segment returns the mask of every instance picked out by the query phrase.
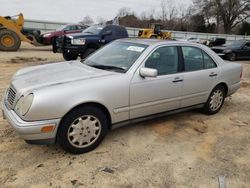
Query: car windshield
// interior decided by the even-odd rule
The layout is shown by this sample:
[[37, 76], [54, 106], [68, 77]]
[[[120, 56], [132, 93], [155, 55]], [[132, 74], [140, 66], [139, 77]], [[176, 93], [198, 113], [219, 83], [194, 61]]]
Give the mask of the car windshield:
[[89, 27], [86, 29], [81, 32], [83, 33], [88, 33], [98, 35], [101, 31], [103, 28], [103, 26], [97, 25], [98, 26], [93, 26]]
[[56, 29], [56, 31], [60, 31], [64, 30], [67, 26], [68, 25], [64, 25], [60, 26], [60, 27]]
[[244, 42], [245, 41], [234, 41], [229, 43], [228, 43], [224, 45], [224, 46], [232, 48], [239, 48], [243, 46]]
[[148, 46], [146, 45], [129, 42], [115, 41], [106, 46], [99, 50], [95, 53], [87, 58], [86, 60], [82, 60], [83, 63], [89, 66], [94, 67], [100, 69], [118, 72], [124, 73], [128, 71], [129, 69], [144, 51]]

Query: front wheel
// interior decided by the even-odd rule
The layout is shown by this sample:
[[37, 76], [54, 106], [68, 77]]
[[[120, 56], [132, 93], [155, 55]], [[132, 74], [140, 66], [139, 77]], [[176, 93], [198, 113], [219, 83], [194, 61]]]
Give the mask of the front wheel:
[[235, 53], [230, 53], [232, 54], [228, 54], [227, 56], [230, 61], [234, 61], [238, 58], [237, 57]]
[[5, 51], [17, 51], [20, 47], [21, 43], [21, 39], [19, 37], [14, 31], [7, 29], [1, 29], [0, 32], [0, 50]]
[[80, 154], [91, 151], [97, 147], [101, 142], [105, 136], [107, 132], [108, 128], [108, 122], [106, 117], [104, 113], [98, 108], [91, 106], [87, 106], [85, 107], [81, 107], [77, 108], [64, 117], [59, 127], [57, 138], [62, 148], [67, 151], [74, 154]]
[[63, 52], [63, 58], [67, 61], [76, 60], [78, 56], [78, 54], [74, 53], [67, 52]]
[[210, 115], [215, 114], [220, 111], [220, 110], [223, 105], [225, 97], [225, 90], [223, 86], [218, 85], [218, 86], [215, 87], [211, 93], [207, 101], [207, 102], [204, 107], [203, 110], [204, 113]]

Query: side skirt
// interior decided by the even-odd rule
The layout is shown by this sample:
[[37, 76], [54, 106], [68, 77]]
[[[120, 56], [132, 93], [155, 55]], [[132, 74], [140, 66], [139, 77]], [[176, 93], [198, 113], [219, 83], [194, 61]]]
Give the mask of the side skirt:
[[133, 119], [120, 122], [113, 124], [111, 129], [113, 130], [114, 129], [125, 126], [129, 124], [132, 124], [148, 120], [157, 118], [162, 117], [169, 115], [178, 113], [191, 110], [194, 109], [200, 108], [204, 107], [204, 104], [199, 104], [197, 105], [191, 106], [183, 108], [178, 109], [165, 112], [151, 115], [145, 116], [138, 118]]

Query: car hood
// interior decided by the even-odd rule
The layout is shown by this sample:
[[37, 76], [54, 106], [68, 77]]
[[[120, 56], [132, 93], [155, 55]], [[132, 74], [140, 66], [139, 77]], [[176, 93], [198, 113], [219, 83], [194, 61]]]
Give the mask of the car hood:
[[92, 34], [88, 33], [75, 33], [73, 34], [68, 34], [65, 36], [69, 37], [78, 38], [82, 38], [85, 37], [83, 38], [88, 37], [99, 37], [99, 35]]
[[213, 49], [226, 50], [239, 50], [240, 48], [239, 47], [225, 46], [218, 46], [211, 48]]
[[41, 65], [27, 68], [19, 70], [12, 78], [12, 85], [14, 89], [22, 92], [20, 93], [29, 92], [43, 87], [54, 86], [52, 85], [62, 84], [75, 81], [83, 80], [100, 77], [103, 77], [115, 74], [114, 72], [103, 71], [103, 70], [93, 68], [83, 64], [79, 61], [73, 61], [69, 62], [65, 62], [55, 63], [45, 65]]

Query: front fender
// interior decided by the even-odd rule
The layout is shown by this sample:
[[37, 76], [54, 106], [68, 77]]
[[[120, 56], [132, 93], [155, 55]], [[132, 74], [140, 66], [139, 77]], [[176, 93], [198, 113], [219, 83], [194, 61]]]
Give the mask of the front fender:
[[100, 80], [99, 78], [82, 81], [73, 82], [66, 84], [60, 84], [43, 88], [38, 90], [34, 92], [34, 98], [33, 103], [29, 111], [24, 118], [28, 121], [42, 120], [47, 119], [56, 119], [61, 118], [71, 110], [75, 107], [85, 103], [97, 103], [102, 105], [106, 107], [110, 114], [112, 123], [125, 120], [129, 118], [129, 112], [114, 113], [114, 109], [121, 107], [129, 106], [129, 77], [126, 75], [118, 75], [120, 76], [112, 75], [114, 76], [102, 77]]

